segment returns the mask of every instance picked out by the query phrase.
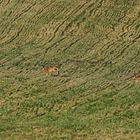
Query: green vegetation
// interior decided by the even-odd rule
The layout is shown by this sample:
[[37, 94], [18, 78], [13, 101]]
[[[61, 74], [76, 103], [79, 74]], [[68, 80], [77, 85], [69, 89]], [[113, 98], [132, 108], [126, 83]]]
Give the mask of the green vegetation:
[[[140, 140], [140, 82], [133, 81], [133, 76], [140, 74], [140, 0], [29, 0], [0, 0], [0, 139], [3, 140], [58, 140], [113, 140]], [[47, 75], [42, 72], [42, 68], [47, 66], [55, 66], [59, 68], [60, 76], [53, 75]]]

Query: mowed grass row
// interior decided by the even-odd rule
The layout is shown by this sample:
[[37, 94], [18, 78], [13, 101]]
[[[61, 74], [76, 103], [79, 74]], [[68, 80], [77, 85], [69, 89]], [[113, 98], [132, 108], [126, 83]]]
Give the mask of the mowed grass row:
[[[20, 1], [16, 0], [10, 1], [0, 1], [0, 127], [0, 139], [78, 139], [82, 140], [87, 139], [91, 140], [94, 139], [127, 139], [140, 139], [140, 100], [140, 83], [133, 80], [134, 75], [140, 74], [140, 11], [140, 4], [139, 0], [81, 0], [69, 0], [65, 1], [61, 0], [51, 0], [47, 1], [43, 0], [39, 1], [35, 0], [31, 1], [24, 0]], [[55, 66], [59, 68], [60, 76], [51, 75], [47, 75], [41, 71], [44, 66]]]

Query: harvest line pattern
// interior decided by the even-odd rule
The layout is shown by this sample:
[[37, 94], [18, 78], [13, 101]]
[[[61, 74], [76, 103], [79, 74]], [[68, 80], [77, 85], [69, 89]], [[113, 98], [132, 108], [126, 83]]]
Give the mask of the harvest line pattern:
[[[76, 110], [79, 106], [84, 104], [89, 101], [97, 102], [98, 107], [98, 100], [110, 95], [111, 98], [120, 99], [116, 96], [122, 96], [122, 93], [126, 93], [136, 88], [138, 84], [134, 82], [133, 77], [140, 74], [140, 4], [139, 0], [88, 0], [43, 0], [39, 1], [35, 0], [0, 0], [0, 80], [0, 95], [2, 95], [2, 99], [0, 99], [0, 107], [4, 108], [5, 106], [12, 112], [11, 117], [16, 109], [20, 109], [16, 112], [22, 118], [22, 113], [24, 114], [23, 118], [35, 118], [39, 116], [43, 117], [46, 113], [38, 114], [38, 109], [32, 109], [36, 104], [42, 107], [39, 99], [43, 100], [46, 104], [49, 113], [60, 115], [63, 110], [64, 109], [68, 110], [74, 108], [71, 112]], [[41, 69], [46, 66], [56, 66], [60, 71], [60, 76], [50, 75], [52, 76], [47, 76], [40, 72]], [[90, 108], [85, 105], [83, 109], [87, 110]], [[10, 107], [12, 103], [15, 108], [15, 110]], [[18, 103], [11, 101], [18, 99]], [[26, 109], [26, 100], [29, 106]], [[29, 109], [32, 113], [30, 117], [29, 113]], [[115, 100], [111, 99], [111, 103]], [[92, 116], [87, 116], [87, 118]]]

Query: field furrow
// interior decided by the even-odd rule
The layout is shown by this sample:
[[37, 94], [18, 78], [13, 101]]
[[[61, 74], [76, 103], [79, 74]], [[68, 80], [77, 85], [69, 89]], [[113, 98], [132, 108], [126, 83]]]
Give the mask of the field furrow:
[[[0, 139], [4, 140], [35, 139], [41, 140], [45, 139], [52, 140], [58, 139], [75, 140], [103, 140], [107, 139], [114, 140], [119, 140], [140, 139], [140, 95], [140, 82], [139, 78], [140, 74], [140, 0], [39, 0], [0, 0], [0, 121]], [[43, 67], [49, 67], [50, 71], [46, 69]]]

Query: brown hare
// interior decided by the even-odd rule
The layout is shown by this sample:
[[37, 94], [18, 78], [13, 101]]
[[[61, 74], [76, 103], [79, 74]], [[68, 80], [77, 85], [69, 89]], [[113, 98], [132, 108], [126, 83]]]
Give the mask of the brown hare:
[[57, 75], [59, 75], [59, 71], [57, 67], [53, 66], [49, 66], [51, 67], [45, 67], [41, 70], [48, 75], [48, 74], [57, 73]]

